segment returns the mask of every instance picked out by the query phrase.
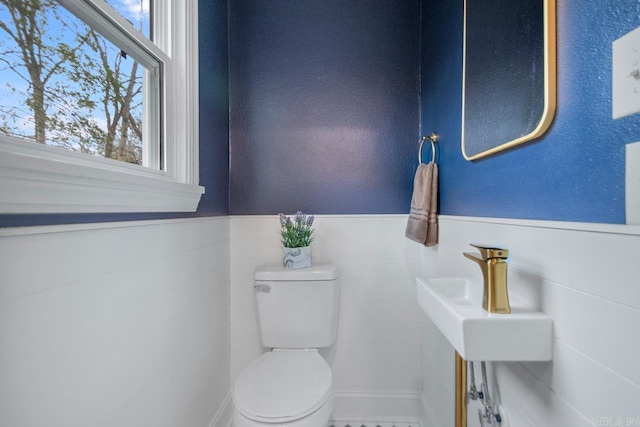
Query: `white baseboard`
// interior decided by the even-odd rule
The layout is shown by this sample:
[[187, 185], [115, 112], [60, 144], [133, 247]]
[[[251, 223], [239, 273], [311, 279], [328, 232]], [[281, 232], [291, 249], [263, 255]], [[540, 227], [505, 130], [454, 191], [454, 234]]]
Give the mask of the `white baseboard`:
[[398, 422], [421, 423], [422, 413], [421, 393], [417, 392], [353, 392], [337, 391], [335, 394], [335, 405], [331, 420], [364, 420], [384, 422]]
[[229, 391], [209, 425], [209, 427], [231, 427], [232, 423], [232, 414], [233, 404], [231, 395], [231, 391]]
[[[389, 392], [385, 393], [375, 392], [336, 392], [334, 409], [331, 419], [345, 421], [360, 421], [364, 420], [380, 422], [389, 422], [421, 424], [422, 414], [421, 394], [417, 392]], [[229, 392], [208, 427], [231, 427], [233, 404], [230, 391]]]
[[[383, 393], [377, 392], [336, 392], [334, 409], [331, 419], [344, 421], [348, 420], [359, 421], [365, 420], [381, 422], [389, 422], [421, 424], [422, 412], [421, 394], [416, 392]], [[230, 391], [210, 423], [208, 427], [231, 427], [233, 404]]]

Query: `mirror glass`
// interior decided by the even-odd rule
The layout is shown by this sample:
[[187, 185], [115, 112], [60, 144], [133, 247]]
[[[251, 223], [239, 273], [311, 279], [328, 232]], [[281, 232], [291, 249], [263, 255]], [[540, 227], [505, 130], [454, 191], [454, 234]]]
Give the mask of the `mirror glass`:
[[555, 111], [556, 88], [555, 69], [555, 0], [464, 0], [464, 42], [462, 126], [462, 151], [466, 160], [475, 160], [539, 137], [550, 127]]

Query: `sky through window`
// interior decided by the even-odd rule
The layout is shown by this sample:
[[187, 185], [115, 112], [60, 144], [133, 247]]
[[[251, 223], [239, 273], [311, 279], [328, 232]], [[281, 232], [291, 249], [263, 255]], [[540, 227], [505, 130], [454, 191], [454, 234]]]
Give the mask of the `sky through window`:
[[[53, 0], [0, 0], [0, 136], [8, 136], [135, 164], [142, 163], [143, 103], [143, 82], [144, 68], [129, 55], [103, 37]], [[109, 0], [109, 4], [136, 28], [146, 35], [150, 35], [149, 0]]]

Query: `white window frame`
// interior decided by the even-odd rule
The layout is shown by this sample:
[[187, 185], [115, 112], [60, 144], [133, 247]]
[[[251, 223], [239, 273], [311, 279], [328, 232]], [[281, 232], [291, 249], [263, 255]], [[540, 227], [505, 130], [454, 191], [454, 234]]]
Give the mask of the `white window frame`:
[[[4, 136], [0, 137], [0, 213], [82, 213], [115, 212], [194, 212], [205, 189], [199, 185], [198, 121], [198, 19], [197, 0], [157, 0], [155, 5], [156, 46], [147, 47], [163, 65], [162, 94], [163, 99], [162, 132], [164, 136], [164, 167], [159, 171], [158, 155], [142, 155], [145, 167], [88, 155]], [[122, 41], [131, 38], [136, 29], [102, 0], [57, 0], [81, 19], [90, 24], [113, 42], [112, 36]], [[145, 150], [152, 150], [160, 144], [145, 143]], [[109, 24], [104, 29], [100, 26], [105, 23]]]

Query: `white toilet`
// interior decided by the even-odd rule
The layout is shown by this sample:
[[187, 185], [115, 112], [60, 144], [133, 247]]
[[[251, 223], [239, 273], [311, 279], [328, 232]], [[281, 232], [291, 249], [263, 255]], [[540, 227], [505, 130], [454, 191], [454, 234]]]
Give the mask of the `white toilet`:
[[247, 366], [239, 375], [234, 385], [233, 396], [234, 409], [233, 420], [234, 427], [262, 427], [280, 425], [291, 427], [325, 427], [333, 410], [334, 403], [332, 374], [330, 366], [318, 352], [318, 348], [329, 347], [335, 342], [338, 322], [339, 294], [337, 268], [332, 265], [320, 265], [298, 270], [287, 270], [279, 265], [264, 265], [255, 270], [255, 287], [262, 343], [273, 350], [263, 354]]

